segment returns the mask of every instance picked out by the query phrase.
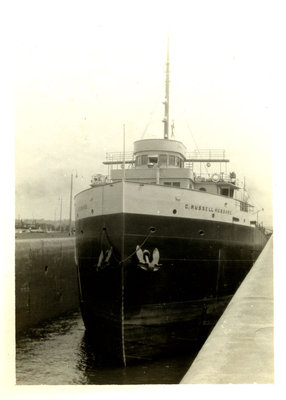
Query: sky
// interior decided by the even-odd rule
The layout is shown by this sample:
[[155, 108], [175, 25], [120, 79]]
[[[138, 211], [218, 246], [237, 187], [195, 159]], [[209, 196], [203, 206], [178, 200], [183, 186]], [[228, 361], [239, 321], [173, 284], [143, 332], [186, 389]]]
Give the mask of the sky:
[[273, 57], [272, 32], [274, 8], [272, 2], [244, 1], [97, 1], [19, 2], [15, 19], [16, 30], [14, 100], [15, 126], [15, 218], [59, 219], [61, 197], [63, 202], [62, 218], [68, 218], [71, 173], [74, 177], [74, 194], [88, 187], [93, 174], [108, 172], [103, 164], [106, 151], [122, 151], [123, 123], [126, 131], [126, 151], [132, 151], [134, 140], [150, 137], [163, 137], [163, 107], [167, 37], [170, 36], [170, 119], [175, 123], [175, 139], [183, 142], [189, 151], [199, 148], [225, 149], [231, 164], [228, 170], [234, 170], [239, 178], [245, 178], [251, 203], [264, 210], [258, 215], [267, 227], [272, 225], [272, 91]]

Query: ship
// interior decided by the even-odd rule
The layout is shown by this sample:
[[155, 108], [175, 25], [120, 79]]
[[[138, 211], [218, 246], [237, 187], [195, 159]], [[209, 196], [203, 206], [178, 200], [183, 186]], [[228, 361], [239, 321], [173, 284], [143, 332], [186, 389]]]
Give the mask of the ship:
[[121, 152], [106, 154], [107, 175], [98, 174], [93, 176], [90, 187], [75, 196], [75, 257], [77, 268], [81, 312], [87, 334], [91, 337], [95, 347], [104, 357], [126, 365], [133, 361], [147, 360], [175, 352], [191, 350], [202, 338], [206, 338], [264, 247], [267, 239], [264, 228], [258, 223], [258, 214], [246, 195], [245, 187], [238, 179], [235, 172], [228, 172], [229, 161], [224, 150], [214, 149], [198, 149], [188, 152], [184, 144], [174, 138], [174, 123], [170, 128], [169, 111], [170, 62], [168, 49], [167, 53], [164, 108], [164, 131], [162, 137], [136, 140], [132, 154], [125, 151], [125, 143]]

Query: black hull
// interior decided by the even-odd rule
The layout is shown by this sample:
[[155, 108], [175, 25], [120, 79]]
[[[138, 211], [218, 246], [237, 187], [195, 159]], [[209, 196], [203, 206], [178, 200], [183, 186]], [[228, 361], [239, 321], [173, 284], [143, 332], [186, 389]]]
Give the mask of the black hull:
[[[115, 214], [81, 219], [76, 222], [76, 244], [79, 272], [82, 314], [87, 331], [91, 333], [98, 350], [124, 363], [130, 360], [152, 358], [160, 354], [190, 347], [199, 340], [206, 337], [255, 261], [265, 244], [266, 239], [262, 232], [255, 228], [213, 221], [129, 214]], [[137, 245], [152, 253], [155, 248], [159, 249], [161, 266], [157, 271], [143, 270], [135, 251]]]

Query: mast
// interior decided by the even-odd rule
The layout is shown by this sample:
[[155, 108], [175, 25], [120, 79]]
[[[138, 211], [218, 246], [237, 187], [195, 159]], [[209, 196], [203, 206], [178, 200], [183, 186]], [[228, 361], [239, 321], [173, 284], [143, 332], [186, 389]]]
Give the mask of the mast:
[[60, 197], [60, 213], [59, 228], [60, 233], [62, 229], [62, 197]]
[[165, 111], [163, 123], [164, 123], [164, 139], [168, 139], [169, 137], [169, 82], [169, 56], [169, 36], [168, 38], [167, 49], [167, 53], [166, 72], [165, 91], [165, 100], [163, 103], [165, 106]]
[[125, 124], [123, 124], [123, 175], [122, 179], [124, 183], [125, 180]]
[[70, 190], [70, 202], [69, 219], [69, 236], [73, 235], [72, 234], [72, 200], [73, 184], [73, 173], [71, 173], [71, 177]]

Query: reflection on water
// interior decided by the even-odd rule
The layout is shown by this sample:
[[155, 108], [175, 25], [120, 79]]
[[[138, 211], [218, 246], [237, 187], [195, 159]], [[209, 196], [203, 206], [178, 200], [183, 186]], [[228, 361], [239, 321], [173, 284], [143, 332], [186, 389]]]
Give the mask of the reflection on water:
[[153, 361], [142, 362], [124, 368], [117, 365], [111, 365], [110, 361], [101, 359], [93, 350], [85, 331], [79, 312], [66, 317], [58, 319], [47, 325], [31, 330], [24, 336], [18, 339], [16, 345], [16, 374], [17, 384], [25, 384], [38, 385], [42, 384], [53, 385], [83, 385], [88, 384], [92, 385], [113, 384], [168, 384], [179, 383], [191, 364], [197, 353], [198, 349], [191, 354], [180, 355]]

